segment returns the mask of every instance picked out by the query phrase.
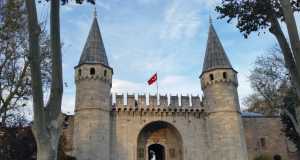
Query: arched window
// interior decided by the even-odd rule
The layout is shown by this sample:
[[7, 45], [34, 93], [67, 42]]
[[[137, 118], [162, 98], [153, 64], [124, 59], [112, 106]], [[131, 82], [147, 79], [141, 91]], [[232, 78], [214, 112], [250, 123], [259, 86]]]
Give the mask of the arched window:
[[212, 74], [209, 75], [211, 81], [214, 80], [214, 75]]
[[223, 72], [223, 78], [226, 79], [227, 79], [227, 73], [225, 72]]
[[78, 75], [81, 76], [81, 69], [78, 70]]
[[104, 77], [108, 76], [107, 75], [107, 70], [104, 70]]
[[90, 75], [95, 75], [95, 68], [91, 68], [90, 71]]

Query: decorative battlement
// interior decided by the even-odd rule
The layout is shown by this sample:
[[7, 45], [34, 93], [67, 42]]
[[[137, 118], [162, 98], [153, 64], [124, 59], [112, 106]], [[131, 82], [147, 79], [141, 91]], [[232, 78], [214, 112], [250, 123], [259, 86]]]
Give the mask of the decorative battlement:
[[135, 95], [131, 94], [127, 95], [119, 95], [121, 94], [114, 95], [113, 93], [112, 98], [113, 109], [121, 109], [126, 108], [137, 109], [141, 108], [142, 109], [150, 108], [165, 109], [197, 109], [201, 110], [204, 108], [200, 97], [198, 96], [185, 96], [179, 95], [181, 96], [159, 95], [160, 96], [154, 95]]

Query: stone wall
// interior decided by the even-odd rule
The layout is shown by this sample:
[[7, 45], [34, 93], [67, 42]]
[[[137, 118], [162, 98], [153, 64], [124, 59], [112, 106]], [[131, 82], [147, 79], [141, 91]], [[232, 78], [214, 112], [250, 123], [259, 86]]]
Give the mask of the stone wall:
[[[137, 160], [138, 150], [138, 137], [141, 131], [149, 124], [156, 122], [161, 122], [173, 126], [178, 132], [182, 140], [182, 155], [184, 160], [195, 160], [195, 156], [199, 160], [207, 160], [208, 156], [208, 152], [207, 147], [208, 144], [207, 139], [207, 130], [206, 125], [205, 114], [199, 110], [188, 111], [188, 112], [177, 110], [155, 110], [131, 110], [119, 109], [112, 111], [112, 150], [111, 154], [112, 156], [112, 160]], [[170, 144], [166, 144], [166, 149], [170, 148]], [[163, 143], [159, 138], [158, 143]]]
[[[206, 119], [204, 118], [205, 114], [199, 110], [192, 110], [189, 112], [180, 112], [179, 110], [175, 112], [172, 110], [168, 111], [158, 110], [130, 110], [132, 111], [120, 109], [121, 110], [114, 110], [112, 114], [114, 118], [112, 120], [113, 124], [112, 135], [112, 160], [123, 159], [124, 158], [130, 160], [136, 160], [138, 147], [136, 146], [138, 139], [138, 135], [143, 128], [152, 122], [161, 121], [168, 123], [177, 128], [178, 131], [181, 135], [184, 146], [183, 152], [184, 156], [184, 160], [194, 160], [192, 156], [198, 156], [200, 160], [208, 158], [208, 142], [207, 140], [209, 136], [205, 134], [208, 126], [205, 125]], [[244, 127], [249, 160], [253, 160], [257, 156], [261, 154], [268, 154], [271, 156], [278, 154], [287, 160], [298, 160], [300, 156], [291, 145], [288, 145], [286, 138], [281, 131], [282, 126], [279, 117], [265, 117], [243, 116], [242, 119]], [[72, 148], [72, 143], [71, 139], [73, 130], [73, 117], [68, 119], [68, 126], [64, 130], [64, 135], [67, 141], [67, 145], [64, 149], [69, 153]], [[261, 147], [261, 138], [265, 138], [265, 147]]]
[[64, 125], [63, 130], [63, 139], [65, 142], [63, 149], [65, 153], [65, 154], [70, 155], [72, 155], [73, 147], [73, 137], [74, 121], [74, 116], [69, 115], [65, 115], [65, 121], [63, 125]]
[[272, 157], [275, 155], [279, 155], [285, 160], [297, 160], [299, 157], [299, 155], [297, 159], [297, 153], [292, 153], [288, 151], [288, 147], [292, 147], [293, 146], [288, 146], [288, 142], [287, 139], [284, 134], [281, 130], [282, 129], [282, 125], [279, 117], [267, 117], [255, 116], [257, 117], [249, 116], [244, 116], [242, 119], [244, 124], [246, 141], [248, 152], [249, 160], [253, 160], [256, 156], [258, 156], [262, 154], [268, 155]]

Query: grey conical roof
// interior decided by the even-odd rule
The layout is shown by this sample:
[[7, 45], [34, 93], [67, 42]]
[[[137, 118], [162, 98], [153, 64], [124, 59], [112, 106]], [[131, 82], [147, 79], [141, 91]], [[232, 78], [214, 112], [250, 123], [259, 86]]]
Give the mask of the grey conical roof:
[[107, 58], [106, 53], [103, 42], [98, 22], [96, 16], [95, 16], [86, 42], [81, 56], [80, 58], [79, 65], [84, 64], [102, 64], [109, 67]]
[[204, 62], [202, 72], [203, 73], [213, 69], [222, 68], [232, 68], [231, 64], [228, 58], [215, 30], [212, 24], [213, 23], [210, 23], [208, 36], [207, 45]]

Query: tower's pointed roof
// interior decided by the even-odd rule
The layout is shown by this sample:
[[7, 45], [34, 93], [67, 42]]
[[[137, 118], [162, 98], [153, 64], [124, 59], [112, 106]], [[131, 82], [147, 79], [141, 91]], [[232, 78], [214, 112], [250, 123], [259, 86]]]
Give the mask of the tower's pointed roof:
[[85, 64], [101, 64], [109, 67], [107, 58], [106, 53], [103, 42], [99, 26], [96, 15], [95, 14], [94, 19], [86, 42], [78, 65]]
[[207, 45], [204, 62], [202, 72], [203, 73], [213, 69], [222, 68], [232, 68], [231, 64], [228, 58], [216, 32], [214, 28], [210, 17], [210, 23], [208, 36]]

